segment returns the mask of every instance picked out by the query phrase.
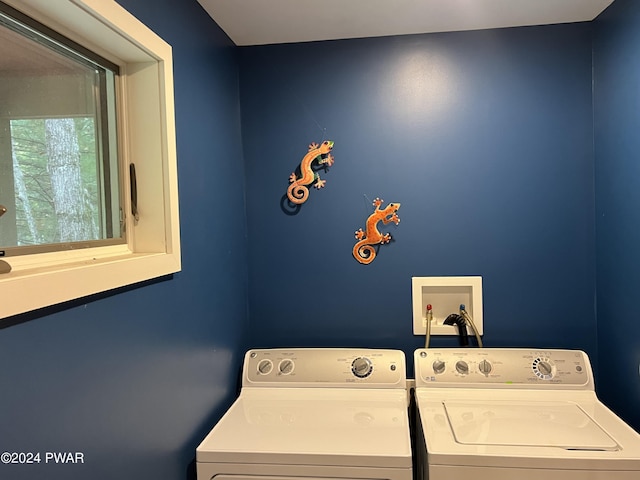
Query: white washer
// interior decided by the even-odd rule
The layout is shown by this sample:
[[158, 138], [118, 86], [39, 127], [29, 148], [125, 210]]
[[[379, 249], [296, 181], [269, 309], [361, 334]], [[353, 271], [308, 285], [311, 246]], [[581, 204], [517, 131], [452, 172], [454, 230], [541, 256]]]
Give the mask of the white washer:
[[433, 480], [459, 480], [465, 478], [479, 480], [640, 480], [640, 436], [597, 399], [589, 359], [584, 352], [572, 350], [553, 350], [468, 348], [464, 349], [419, 349], [414, 354], [416, 378], [417, 434], [417, 478]]
[[403, 352], [394, 350], [356, 349], [259, 349], [247, 351], [244, 361], [241, 393], [238, 398], [196, 450], [197, 480], [314, 480], [329, 479], [412, 480], [412, 454], [409, 424], [405, 357]]

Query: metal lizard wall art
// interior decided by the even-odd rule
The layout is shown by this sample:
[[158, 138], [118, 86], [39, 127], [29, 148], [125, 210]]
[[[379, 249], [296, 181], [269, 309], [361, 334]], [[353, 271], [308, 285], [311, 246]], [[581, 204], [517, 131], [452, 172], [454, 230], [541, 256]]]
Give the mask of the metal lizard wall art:
[[365, 232], [361, 228], [355, 232], [355, 237], [359, 240], [355, 245], [353, 249], [353, 255], [357, 261], [363, 264], [370, 264], [376, 256], [376, 251], [373, 246], [379, 244], [389, 243], [392, 238], [389, 233], [383, 234], [379, 231], [377, 225], [381, 220], [384, 225], [394, 222], [397, 226], [400, 220], [396, 213], [402, 204], [398, 203], [391, 203], [383, 209], [380, 208], [383, 202], [380, 198], [376, 198], [373, 203], [376, 208], [366, 221]]
[[298, 179], [294, 171], [290, 176], [289, 180], [291, 184], [287, 190], [287, 196], [290, 202], [299, 205], [305, 202], [309, 196], [309, 187], [312, 183], [315, 188], [319, 189], [325, 186], [326, 180], [321, 180], [318, 173], [313, 168], [313, 164], [315, 160], [318, 165], [332, 166], [334, 162], [334, 158], [330, 153], [335, 142], [328, 140], [319, 145], [314, 142], [309, 145], [309, 151], [303, 158], [300, 165], [301, 177]]

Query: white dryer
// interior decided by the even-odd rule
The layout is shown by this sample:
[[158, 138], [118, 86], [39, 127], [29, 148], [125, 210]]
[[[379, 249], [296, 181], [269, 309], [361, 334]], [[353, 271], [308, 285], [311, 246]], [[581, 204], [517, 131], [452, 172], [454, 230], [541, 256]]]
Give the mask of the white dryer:
[[459, 480], [465, 478], [479, 480], [640, 480], [640, 436], [596, 398], [590, 361], [584, 352], [571, 350], [552, 350], [468, 348], [464, 349], [419, 349], [415, 353], [417, 424], [417, 478], [433, 480]]
[[409, 424], [405, 357], [402, 351], [366, 349], [300, 349], [255, 349], [246, 353], [243, 366], [242, 387], [238, 398], [197, 448], [196, 452], [197, 480], [323, 480], [327, 479], [412, 480], [412, 454]]

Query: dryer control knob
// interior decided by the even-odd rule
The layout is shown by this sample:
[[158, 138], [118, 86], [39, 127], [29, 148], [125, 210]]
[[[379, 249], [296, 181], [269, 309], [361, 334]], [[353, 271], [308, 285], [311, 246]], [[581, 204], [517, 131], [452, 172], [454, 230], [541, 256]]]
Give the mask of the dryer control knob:
[[278, 367], [279, 371], [280, 374], [284, 375], [288, 375], [292, 373], [294, 369], [294, 363], [291, 359], [286, 359], [281, 361]]
[[478, 365], [479, 370], [483, 375], [488, 376], [489, 374], [492, 370], [492, 366], [490, 362], [486, 360], [482, 360]]
[[456, 371], [460, 374], [465, 375], [469, 373], [469, 367], [467, 363], [467, 362], [461, 360], [456, 363]]
[[352, 372], [356, 377], [363, 378], [367, 377], [373, 372], [373, 367], [372, 363], [368, 358], [364, 357], [359, 357], [352, 361], [352, 367], [351, 365]]
[[266, 359], [262, 359], [258, 365], [258, 372], [263, 375], [266, 375], [270, 373], [273, 367], [273, 362], [272, 364], [271, 360]]
[[436, 374], [441, 374], [445, 371], [446, 365], [444, 361], [440, 360], [435, 360], [432, 365], [433, 369]]

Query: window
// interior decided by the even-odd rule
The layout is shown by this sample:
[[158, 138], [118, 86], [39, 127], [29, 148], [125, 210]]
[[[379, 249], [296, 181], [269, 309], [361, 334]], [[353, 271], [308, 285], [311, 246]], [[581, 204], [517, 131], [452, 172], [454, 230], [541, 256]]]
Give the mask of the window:
[[0, 202], [5, 212], [0, 223], [0, 254], [7, 256], [125, 242], [121, 221], [116, 118], [116, 81], [119, 69], [116, 65], [86, 50], [13, 9], [0, 3], [0, 144]]
[[[11, 272], [0, 274], [0, 319], [9, 316], [180, 271], [180, 254], [171, 47], [112, 0], [1, 0], [20, 13], [42, 24], [45, 36], [31, 36], [21, 48], [29, 48], [32, 54], [18, 56], [29, 61], [46, 53], [44, 64], [56, 63], [56, 75], [33, 74], [0, 83], [0, 203], [8, 208], [0, 220], [0, 260], [11, 266]], [[1, 26], [0, 43], [5, 46], [7, 36], [25, 42], [24, 28], [34, 27], [19, 17], [19, 25]], [[135, 165], [138, 221], [133, 216], [131, 165]], [[7, 56], [0, 54], [0, 67]], [[23, 94], [27, 86], [35, 88]]]

